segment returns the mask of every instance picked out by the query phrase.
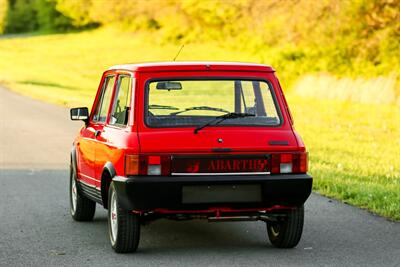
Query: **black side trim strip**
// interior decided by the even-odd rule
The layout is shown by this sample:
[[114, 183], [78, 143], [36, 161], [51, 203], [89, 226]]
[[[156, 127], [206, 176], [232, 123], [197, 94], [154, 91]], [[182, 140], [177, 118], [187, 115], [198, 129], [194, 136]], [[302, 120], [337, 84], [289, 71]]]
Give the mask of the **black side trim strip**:
[[211, 148], [212, 152], [230, 152], [233, 150], [230, 148], [212, 148], [212, 150]]
[[269, 141], [268, 144], [271, 145], [287, 145], [285, 146], [289, 145], [288, 141]]
[[96, 202], [102, 205], [102, 199], [100, 190], [94, 187], [92, 187], [84, 183], [80, 182], [79, 183], [79, 184], [83, 194], [87, 197]]

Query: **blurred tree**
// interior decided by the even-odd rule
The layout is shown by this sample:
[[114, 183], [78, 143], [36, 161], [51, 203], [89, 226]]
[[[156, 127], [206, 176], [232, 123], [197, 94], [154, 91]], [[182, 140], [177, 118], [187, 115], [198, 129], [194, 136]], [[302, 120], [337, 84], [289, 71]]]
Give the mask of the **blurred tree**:
[[38, 29], [38, 25], [36, 19], [36, 11], [33, 4], [35, 0], [9, 0], [9, 6], [5, 22], [5, 29], [4, 31], [8, 33], [25, 32], [33, 31]]
[[56, 9], [56, 0], [36, 0], [34, 3], [34, 8], [36, 12], [36, 18], [39, 29], [43, 31], [48, 31], [52, 32], [59, 31], [64, 31], [72, 29], [72, 20], [61, 13]]
[[398, 54], [400, 47], [400, 0], [354, 0], [350, 1], [328, 0], [164, 0], [9, 0], [9, 8], [7, 13], [5, 29], [9, 32], [36, 30], [60, 31], [72, 27], [85, 27], [94, 23], [102, 25], [116, 24], [131, 31], [139, 31], [152, 32], [156, 34], [155, 42], [167, 43], [220, 42], [235, 49], [244, 50], [249, 54], [257, 55], [261, 62], [272, 64], [284, 72], [295, 76], [305, 72], [316, 71], [326, 71], [343, 75], [354, 73], [367, 73], [373, 69], [379, 74], [389, 72], [393, 66], [400, 66]]
[[1, 35], [4, 31], [5, 21], [8, 8], [8, 1], [6, 0], [0, 0], [0, 33]]
[[[0, 0], [4, 2], [8, 8], [5, 16], [4, 25], [4, 32], [9, 33], [30, 32], [38, 30], [49, 32], [65, 31], [73, 28], [71, 19], [67, 17], [57, 10], [56, 9], [57, 0], [7, 0]], [[0, 10], [0, 19], [1, 17], [1, 8]]]

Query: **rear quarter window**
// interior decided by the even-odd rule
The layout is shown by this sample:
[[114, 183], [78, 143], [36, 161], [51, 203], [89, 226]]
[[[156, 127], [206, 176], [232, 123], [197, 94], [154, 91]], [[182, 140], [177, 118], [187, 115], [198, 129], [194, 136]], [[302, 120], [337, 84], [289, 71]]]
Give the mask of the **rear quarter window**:
[[101, 94], [96, 106], [93, 118], [93, 121], [98, 122], [105, 122], [107, 118], [108, 110], [111, 102], [111, 98], [114, 85], [115, 81], [115, 76], [107, 76], [104, 81]]
[[128, 75], [119, 75], [117, 83], [115, 96], [111, 113], [110, 125], [123, 126], [127, 125], [129, 112], [130, 108], [131, 90], [132, 86], [131, 77]]

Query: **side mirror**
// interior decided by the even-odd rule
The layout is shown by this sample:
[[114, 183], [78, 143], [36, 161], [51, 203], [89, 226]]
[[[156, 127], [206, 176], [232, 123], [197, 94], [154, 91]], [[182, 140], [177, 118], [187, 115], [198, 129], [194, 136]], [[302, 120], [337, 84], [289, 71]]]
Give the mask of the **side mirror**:
[[89, 119], [89, 112], [87, 107], [81, 107], [77, 108], [74, 108], [70, 109], [70, 116], [71, 120], [81, 120], [85, 122], [85, 124], [87, 124]]

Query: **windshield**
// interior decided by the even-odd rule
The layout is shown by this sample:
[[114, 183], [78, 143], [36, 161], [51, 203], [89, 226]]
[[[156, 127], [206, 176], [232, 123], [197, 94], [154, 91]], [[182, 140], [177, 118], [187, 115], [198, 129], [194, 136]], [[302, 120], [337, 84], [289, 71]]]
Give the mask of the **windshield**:
[[278, 107], [274, 99], [273, 91], [269, 84], [265, 81], [255, 80], [226, 80], [196, 79], [191, 80], [162, 80], [152, 81], [147, 84], [147, 100], [145, 114], [145, 120], [147, 125], [151, 127], [169, 127], [192, 126], [200, 126], [209, 123], [211, 120], [229, 113], [243, 114], [246, 116], [229, 116], [224, 120], [219, 122], [218, 126], [226, 125], [255, 126], [278, 126], [281, 122]]

